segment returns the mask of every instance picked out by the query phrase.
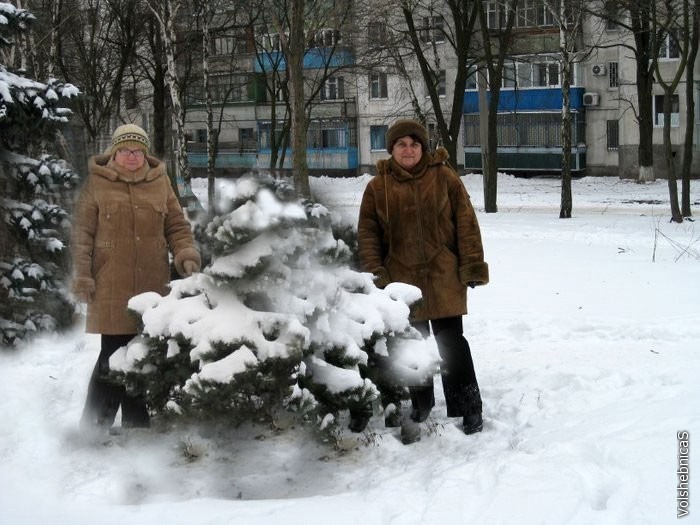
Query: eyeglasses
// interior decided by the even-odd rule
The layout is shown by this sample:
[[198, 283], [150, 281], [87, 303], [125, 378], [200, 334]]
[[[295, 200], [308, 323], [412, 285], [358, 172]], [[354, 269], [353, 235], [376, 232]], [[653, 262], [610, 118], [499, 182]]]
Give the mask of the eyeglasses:
[[145, 157], [145, 152], [142, 150], [132, 150], [125, 148], [121, 148], [117, 150], [119, 154], [125, 157], [130, 156], [132, 156], [137, 159], [141, 159]]

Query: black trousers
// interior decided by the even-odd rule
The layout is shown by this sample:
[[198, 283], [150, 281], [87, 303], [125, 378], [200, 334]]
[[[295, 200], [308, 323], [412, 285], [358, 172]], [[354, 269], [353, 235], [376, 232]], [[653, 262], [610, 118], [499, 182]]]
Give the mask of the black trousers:
[[[432, 329], [442, 361], [440, 369], [448, 417], [482, 414], [482, 403], [469, 344], [463, 334], [462, 316], [424, 321], [415, 321], [411, 323], [426, 339]], [[377, 386], [381, 394], [381, 403], [385, 407], [392, 403], [398, 407], [405, 396], [405, 388], [396, 384], [389, 371], [391, 367], [391, 358], [370, 353], [367, 366], [360, 368], [362, 376], [371, 379]], [[427, 415], [435, 404], [433, 376], [429, 376], [424, 384], [412, 386], [408, 388], [413, 408]], [[351, 417], [372, 416], [372, 405], [350, 406]]]
[[[432, 329], [442, 361], [440, 368], [448, 417], [481, 414], [482, 410], [482, 403], [469, 344], [463, 334], [462, 316], [457, 316], [426, 321], [415, 321], [411, 323], [424, 337], [428, 337]], [[433, 376], [427, 380], [425, 385], [409, 387], [413, 407], [423, 411], [429, 411], [434, 405], [434, 391]]]
[[124, 386], [108, 378], [109, 370], [109, 358], [121, 347], [126, 345], [136, 334], [130, 334], [108, 335], [104, 334], [101, 337], [101, 350], [89, 382], [87, 396], [81, 419], [81, 425], [94, 426], [111, 426], [120, 406], [122, 410], [122, 425], [126, 427], [150, 427], [150, 419], [145, 401], [139, 397], [129, 394]]

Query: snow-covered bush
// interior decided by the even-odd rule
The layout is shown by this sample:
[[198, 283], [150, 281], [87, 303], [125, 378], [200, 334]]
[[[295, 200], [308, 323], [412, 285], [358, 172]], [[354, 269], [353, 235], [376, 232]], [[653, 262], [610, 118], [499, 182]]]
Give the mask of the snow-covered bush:
[[329, 211], [320, 204], [296, 201], [284, 183], [270, 179], [265, 184], [253, 179], [243, 179], [218, 189], [225, 212], [213, 218], [202, 230], [198, 240], [211, 251], [211, 262], [202, 272], [186, 279], [174, 281], [167, 297], [150, 292], [131, 299], [129, 307], [140, 315], [144, 326], [140, 337], [113, 356], [109, 366], [119, 371], [129, 387], [145, 394], [152, 410], [158, 413], [170, 412], [191, 419], [221, 418], [235, 424], [245, 421], [263, 421], [273, 424], [281, 410], [291, 411], [302, 420], [314, 422], [328, 431], [334, 428], [339, 410], [372, 404], [381, 392], [364, 372], [370, 353], [395, 356], [395, 373], [400, 377], [430, 373], [436, 359], [408, 322], [409, 304], [420, 298], [420, 290], [409, 285], [393, 284], [383, 291], [374, 286], [371, 274], [357, 272], [348, 265], [353, 256], [346, 243], [333, 236]]
[[[65, 207], [79, 178], [64, 162], [48, 154], [57, 126], [66, 122], [71, 111], [64, 107], [65, 102], [79, 93], [74, 86], [51, 79], [45, 83], [28, 78], [25, 72], [0, 62], [0, 346], [16, 345], [38, 330], [53, 330], [68, 326], [72, 321], [71, 299], [66, 295], [65, 279], [68, 273], [67, 240], [70, 225]], [[0, 58], [20, 56], [16, 49], [10, 54], [1, 53], [13, 45], [13, 37], [27, 29], [34, 18], [28, 11], [0, 2]]]

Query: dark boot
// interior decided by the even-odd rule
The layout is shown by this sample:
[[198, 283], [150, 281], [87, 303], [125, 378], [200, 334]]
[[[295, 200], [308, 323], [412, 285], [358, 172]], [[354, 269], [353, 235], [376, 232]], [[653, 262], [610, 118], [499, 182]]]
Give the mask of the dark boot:
[[349, 410], [350, 416], [350, 421], [348, 427], [352, 432], [357, 433], [364, 431], [373, 413], [371, 404], [365, 406], [361, 406], [358, 408], [352, 408]]
[[104, 368], [104, 364], [98, 359], [90, 380], [86, 399], [80, 422], [81, 427], [102, 427], [109, 428], [112, 424], [118, 411], [121, 400], [124, 393], [124, 387], [108, 380]]
[[478, 385], [476, 384], [470, 384], [464, 391], [463, 395], [464, 403], [463, 430], [465, 434], [471, 434], [479, 432], [483, 429], [482, 409], [482, 402]]
[[410, 419], [405, 419], [401, 425], [401, 440], [404, 445], [411, 444], [421, 440], [421, 432], [420, 425], [416, 422]]
[[416, 422], [424, 422], [428, 417], [435, 404], [434, 392], [434, 388], [432, 384], [432, 378], [430, 378], [430, 385], [414, 387], [409, 387], [410, 396], [412, 405], [411, 419]]
[[472, 414], [470, 415], [465, 415], [463, 418], [463, 430], [465, 434], [469, 435], [474, 433], [481, 432], [483, 428], [483, 420], [481, 414]]
[[90, 379], [86, 400], [80, 422], [82, 427], [92, 427], [96, 426], [108, 428], [112, 425], [120, 405], [126, 393], [125, 387], [121, 384], [112, 381], [109, 377], [109, 358], [121, 347], [127, 344], [134, 336], [133, 334], [117, 335], [110, 335], [102, 334], [101, 339], [101, 349]]
[[371, 418], [365, 415], [351, 415], [350, 423], [348, 427], [351, 432], [358, 433], [363, 432]]
[[447, 417], [453, 417], [463, 416], [467, 413], [468, 395], [467, 391], [471, 385], [477, 385], [476, 375], [469, 345], [462, 333], [461, 326], [452, 328], [451, 324], [461, 323], [461, 319], [447, 319], [435, 321], [435, 325], [440, 329], [435, 337], [442, 361], [441, 366], [441, 374], [446, 405]]
[[122, 399], [122, 426], [126, 428], [150, 428], [150, 416], [145, 402], [142, 398], [133, 396], [126, 392]]
[[402, 412], [400, 406], [392, 403], [385, 408], [384, 413], [385, 428], [397, 428], [401, 426], [402, 418]]

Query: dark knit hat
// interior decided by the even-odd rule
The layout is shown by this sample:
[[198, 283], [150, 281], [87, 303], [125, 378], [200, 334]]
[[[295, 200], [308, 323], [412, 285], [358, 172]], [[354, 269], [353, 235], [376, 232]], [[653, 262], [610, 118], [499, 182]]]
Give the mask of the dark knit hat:
[[402, 137], [409, 136], [421, 143], [424, 152], [428, 150], [429, 140], [429, 135], [427, 129], [417, 121], [413, 120], [399, 120], [388, 129], [386, 136], [386, 143], [387, 151], [391, 153], [395, 142]]
[[119, 148], [140, 149], [147, 153], [150, 148], [150, 141], [146, 132], [140, 127], [134, 124], [126, 124], [118, 127], [113, 133], [110, 151], [113, 155]]

